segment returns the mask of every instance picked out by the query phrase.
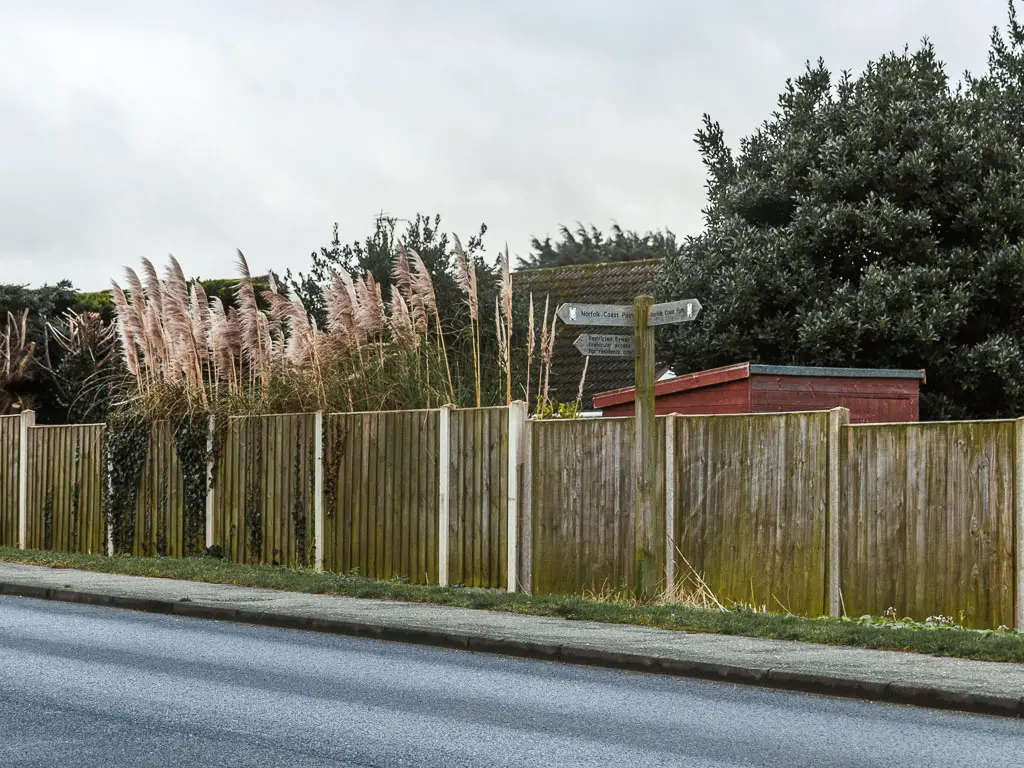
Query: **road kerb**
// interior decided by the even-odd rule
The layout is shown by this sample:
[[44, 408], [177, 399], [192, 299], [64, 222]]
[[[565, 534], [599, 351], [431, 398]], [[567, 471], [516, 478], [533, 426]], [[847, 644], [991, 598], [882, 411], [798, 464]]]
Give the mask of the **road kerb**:
[[0, 594], [188, 617], [244, 623], [277, 628], [294, 629], [389, 641], [615, 669], [636, 671], [797, 691], [1008, 717], [1024, 718], [1024, 697], [1002, 696], [951, 690], [902, 682], [883, 682], [855, 679], [843, 676], [772, 669], [754, 665], [747, 667], [690, 659], [608, 651], [593, 647], [509, 638], [479, 633], [455, 632], [430, 628], [336, 619], [196, 603], [189, 600], [164, 600], [69, 589], [0, 582]]

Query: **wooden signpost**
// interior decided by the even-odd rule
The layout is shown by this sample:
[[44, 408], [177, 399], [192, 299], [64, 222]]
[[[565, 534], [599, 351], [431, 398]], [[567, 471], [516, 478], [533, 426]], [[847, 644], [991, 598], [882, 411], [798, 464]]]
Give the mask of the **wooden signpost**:
[[665, 569], [664, 522], [655, 520], [654, 495], [656, 473], [655, 414], [655, 365], [654, 326], [694, 321], [702, 306], [696, 298], [658, 304], [650, 296], [638, 296], [632, 306], [564, 303], [555, 311], [564, 324], [576, 325], [633, 327], [633, 338], [603, 334], [583, 334], [574, 342], [582, 354], [623, 357], [633, 356], [635, 361], [635, 439], [634, 462], [636, 485], [635, 491], [636, 593], [641, 598], [653, 598]]

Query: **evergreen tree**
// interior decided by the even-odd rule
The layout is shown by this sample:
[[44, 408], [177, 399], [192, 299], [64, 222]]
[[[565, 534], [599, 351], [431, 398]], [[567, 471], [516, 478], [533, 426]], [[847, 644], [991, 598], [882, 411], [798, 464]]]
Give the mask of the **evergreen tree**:
[[518, 259], [518, 268], [542, 268], [569, 265], [642, 260], [662, 258], [675, 254], [678, 249], [675, 236], [671, 231], [648, 232], [642, 235], [636, 232], [623, 230], [618, 224], [613, 225], [610, 238], [593, 226], [587, 228], [578, 223], [575, 232], [564, 226], [560, 228], [559, 239], [554, 241], [548, 236], [542, 241], [533, 237], [531, 244], [531, 252], [528, 257]]
[[858, 78], [845, 73], [835, 80], [821, 61], [787, 84], [776, 111], [732, 153], [719, 125], [706, 116], [696, 140], [708, 172], [705, 232], [684, 242], [680, 255], [669, 259], [660, 291], [664, 298], [698, 297], [705, 307], [698, 322], [668, 331], [662, 349], [678, 373], [745, 360], [782, 364], [925, 368], [928, 379], [922, 393], [922, 412], [927, 419], [1024, 415], [1024, 315], [1018, 307], [1024, 288], [1024, 35], [1011, 2], [1008, 35], [994, 33], [988, 72], [953, 88], [931, 44], [872, 61]]

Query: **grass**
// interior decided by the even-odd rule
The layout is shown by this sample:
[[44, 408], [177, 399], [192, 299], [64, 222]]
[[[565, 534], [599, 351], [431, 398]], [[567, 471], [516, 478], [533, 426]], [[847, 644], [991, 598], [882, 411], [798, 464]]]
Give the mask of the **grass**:
[[198, 557], [180, 559], [68, 554], [46, 551], [0, 548], [0, 561], [13, 562], [117, 574], [178, 579], [319, 594], [404, 601], [616, 624], [628, 624], [683, 631], [798, 641], [1005, 662], [1024, 662], [1024, 633], [992, 630], [981, 631], [940, 624], [928, 624], [886, 617], [863, 619], [802, 618], [788, 614], [776, 614], [739, 607], [726, 609], [674, 603], [639, 603], [612, 595], [568, 596], [528, 596], [492, 590], [414, 585], [398, 581], [377, 581], [354, 575], [321, 574], [313, 571], [237, 564], [214, 558]]

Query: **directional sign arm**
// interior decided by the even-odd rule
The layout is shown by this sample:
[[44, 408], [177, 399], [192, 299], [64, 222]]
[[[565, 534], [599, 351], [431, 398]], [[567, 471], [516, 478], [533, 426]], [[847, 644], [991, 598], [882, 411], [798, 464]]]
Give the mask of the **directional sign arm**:
[[634, 355], [634, 342], [631, 336], [604, 334], [581, 334], [573, 344], [581, 354], [586, 356], [630, 358]]
[[688, 322], [695, 320], [702, 307], [698, 299], [688, 299], [666, 303], [656, 304], [651, 307], [649, 317], [650, 324], [655, 326]]
[[633, 308], [629, 306], [602, 304], [580, 304], [568, 302], [562, 304], [556, 309], [556, 313], [563, 324], [574, 325], [633, 327]]

